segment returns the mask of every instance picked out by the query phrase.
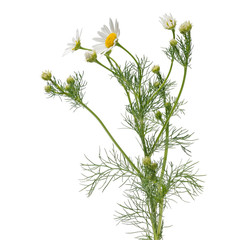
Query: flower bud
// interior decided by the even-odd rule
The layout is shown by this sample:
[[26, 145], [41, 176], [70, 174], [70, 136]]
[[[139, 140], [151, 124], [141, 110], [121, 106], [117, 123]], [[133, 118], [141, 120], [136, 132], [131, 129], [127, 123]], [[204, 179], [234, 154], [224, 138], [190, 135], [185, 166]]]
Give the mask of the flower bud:
[[51, 80], [52, 75], [50, 71], [48, 70], [44, 72], [43, 71], [41, 77], [42, 79], [47, 81], [50, 80]]
[[167, 102], [165, 105], [166, 110], [169, 111], [170, 111], [172, 107], [170, 102]]
[[68, 83], [65, 87], [65, 90], [70, 91], [71, 87], [70, 83], [69, 85]]
[[149, 166], [151, 164], [151, 160], [150, 157], [146, 156], [147, 157], [144, 157], [142, 161], [144, 166]]
[[160, 84], [159, 80], [158, 82], [157, 80], [154, 84], [154, 85], [155, 88], [159, 88]]
[[158, 74], [160, 70], [160, 66], [159, 65], [155, 65], [154, 67], [153, 65], [152, 72], [157, 74], [157, 72]]
[[159, 165], [155, 162], [151, 164], [151, 166], [152, 170], [156, 170], [158, 166]]
[[170, 45], [174, 47], [177, 45], [177, 41], [175, 39], [171, 39], [170, 41]]
[[87, 51], [89, 52], [85, 52], [85, 57], [87, 62], [95, 62], [97, 58], [97, 56], [96, 51]]
[[181, 34], [185, 34], [191, 30], [192, 28], [192, 23], [191, 25], [190, 21], [187, 21], [182, 24], [181, 25], [179, 29], [179, 30]]
[[159, 111], [157, 111], [155, 115], [155, 116], [157, 120], [161, 120], [162, 118], [162, 113]]
[[47, 93], [51, 92], [51, 87], [52, 86], [48, 85], [46, 87], [45, 85], [45, 90]]
[[69, 76], [66, 81], [68, 84], [73, 84], [75, 81], [73, 77], [71, 76]]

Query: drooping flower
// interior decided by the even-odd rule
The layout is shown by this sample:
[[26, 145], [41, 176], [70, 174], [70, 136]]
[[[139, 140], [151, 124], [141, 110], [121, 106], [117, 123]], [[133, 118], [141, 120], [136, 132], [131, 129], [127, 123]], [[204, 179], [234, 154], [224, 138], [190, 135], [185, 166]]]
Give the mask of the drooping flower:
[[164, 18], [160, 18], [161, 22], [161, 23], [165, 29], [171, 30], [175, 28], [176, 24], [176, 20], [173, 18], [171, 14], [170, 15], [166, 14], [162, 17]]
[[72, 39], [72, 43], [68, 43], [67, 45], [69, 46], [65, 49], [64, 55], [63, 53], [63, 56], [71, 52], [75, 52], [76, 50], [81, 49], [81, 43], [80, 39], [82, 31], [79, 32], [78, 28], [76, 31], [76, 37], [73, 37]]
[[191, 25], [190, 21], [187, 21], [182, 24], [181, 25], [179, 28], [180, 33], [183, 34], [187, 33], [188, 32], [192, 29], [192, 23]]
[[116, 19], [115, 24], [113, 22], [110, 18], [109, 20], [109, 29], [105, 24], [101, 29], [101, 31], [98, 31], [99, 38], [92, 38], [96, 41], [100, 43], [93, 46], [94, 50], [98, 53], [104, 54], [111, 50], [117, 44], [120, 33], [119, 24]]

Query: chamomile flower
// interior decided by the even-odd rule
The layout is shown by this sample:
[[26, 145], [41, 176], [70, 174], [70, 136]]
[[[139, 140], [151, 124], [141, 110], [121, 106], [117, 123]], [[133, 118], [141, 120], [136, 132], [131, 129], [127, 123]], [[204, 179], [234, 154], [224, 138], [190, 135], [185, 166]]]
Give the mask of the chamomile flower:
[[80, 39], [82, 31], [79, 32], [78, 28], [76, 31], [76, 37], [73, 37], [72, 39], [72, 43], [68, 43], [67, 45], [69, 46], [65, 49], [64, 55], [63, 53], [63, 56], [71, 52], [75, 52], [77, 50], [81, 48], [81, 43]]
[[51, 72], [49, 70], [45, 70], [47, 71], [42, 72], [41, 78], [44, 80], [49, 81], [47, 80], [51, 80], [52, 76]]
[[85, 57], [87, 62], [95, 62], [97, 58], [97, 55], [95, 50], [93, 51], [89, 51], [85, 52]]
[[94, 38], [95, 42], [96, 41], [100, 43], [93, 46], [94, 50], [98, 53], [104, 54], [111, 50], [117, 44], [120, 33], [119, 24], [116, 19], [115, 24], [113, 22], [110, 18], [109, 20], [109, 29], [105, 24], [101, 29], [101, 31], [98, 31], [99, 38]]
[[182, 24], [181, 25], [179, 28], [179, 30], [181, 34], [185, 34], [190, 31], [191, 31], [192, 27], [192, 23], [191, 25], [190, 21], [187, 21]]
[[162, 19], [161, 17], [160, 19], [162, 24], [164, 28], [170, 30], [174, 29], [176, 25], [176, 20], [172, 17], [171, 13], [170, 15], [165, 14]]

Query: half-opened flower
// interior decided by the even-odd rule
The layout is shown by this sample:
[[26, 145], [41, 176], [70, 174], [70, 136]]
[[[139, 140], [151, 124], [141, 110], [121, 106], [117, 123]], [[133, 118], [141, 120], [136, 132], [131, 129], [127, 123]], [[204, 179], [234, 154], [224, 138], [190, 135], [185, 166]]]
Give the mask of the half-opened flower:
[[185, 34], [190, 31], [191, 31], [192, 27], [192, 23], [191, 25], [190, 21], [187, 21], [182, 24], [181, 25], [179, 28], [179, 30], [181, 34]]
[[80, 39], [82, 31], [79, 32], [78, 28], [76, 31], [76, 37], [73, 37], [72, 39], [72, 43], [68, 43], [67, 45], [69, 46], [65, 49], [64, 55], [63, 53], [63, 56], [71, 52], [73, 52], [79, 49], [81, 49], [81, 43]]
[[119, 24], [116, 19], [115, 24], [113, 22], [110, 18], [109, 20], [109, 29], [105, 24], [101, 29], [101, 31], [98, 31], [99, 38], [94, 38], [95, 42], [96, 41], [100, 43], [93, 46], [93, 47], [96, 52], [104, 54], [111, 50], [117, 44], [120, 33]]
[[95, 50], [93, 51], [89, 51], [85, 52], [85, 57], [87, 62], [95, 62], [97, 58], [97, 55]]
[[164, 28], [170, 30], [174, 29], [176, 25], [176, 20], [172, 17], [171, 13], [170, 15], [166, 14], [162, 17], [164, 18], [160, 18], [162, 24]]

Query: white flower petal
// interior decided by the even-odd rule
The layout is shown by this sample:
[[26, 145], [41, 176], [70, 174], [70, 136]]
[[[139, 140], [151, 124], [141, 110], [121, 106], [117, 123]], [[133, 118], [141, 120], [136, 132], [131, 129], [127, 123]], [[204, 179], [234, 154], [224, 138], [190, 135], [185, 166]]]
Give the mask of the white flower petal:
[[105, 24], [103, 27], [103, 31], [107, 33], [109, 35], [111, 32]]
[[108, 35], [102, 32], [98, 31], [99, 36], [105, 39], [106, 39], [106, 38]]
[[80, 38], [79, 37], [79, 32], [77, 28], [76, 33], [76, 39]]
[[109, 22], [111, 32], [115, 32], [114, 25], [113, 26], [113, 22], [110, 17]]
[[93, 38], [93, 40], [96, 40], [94, 41], [105, 43], [105, 39], [103, 38]]
[[118, 34], [119, 30], [119, 25], [116, 19], [115, 24], [115, 33]]
[[101, 52], [105, 51], [106, 47], [104, 44], [100, 44], [102, 45], [99, 44], [98, 45], [94, 45], [93, 47], [96, 52], [99, 53], [103, 53]]
[[98, 49], [105, 47], [105, 44], [95, 44], [97, 45], [93, 45], [93, 47], [95, 50]]

